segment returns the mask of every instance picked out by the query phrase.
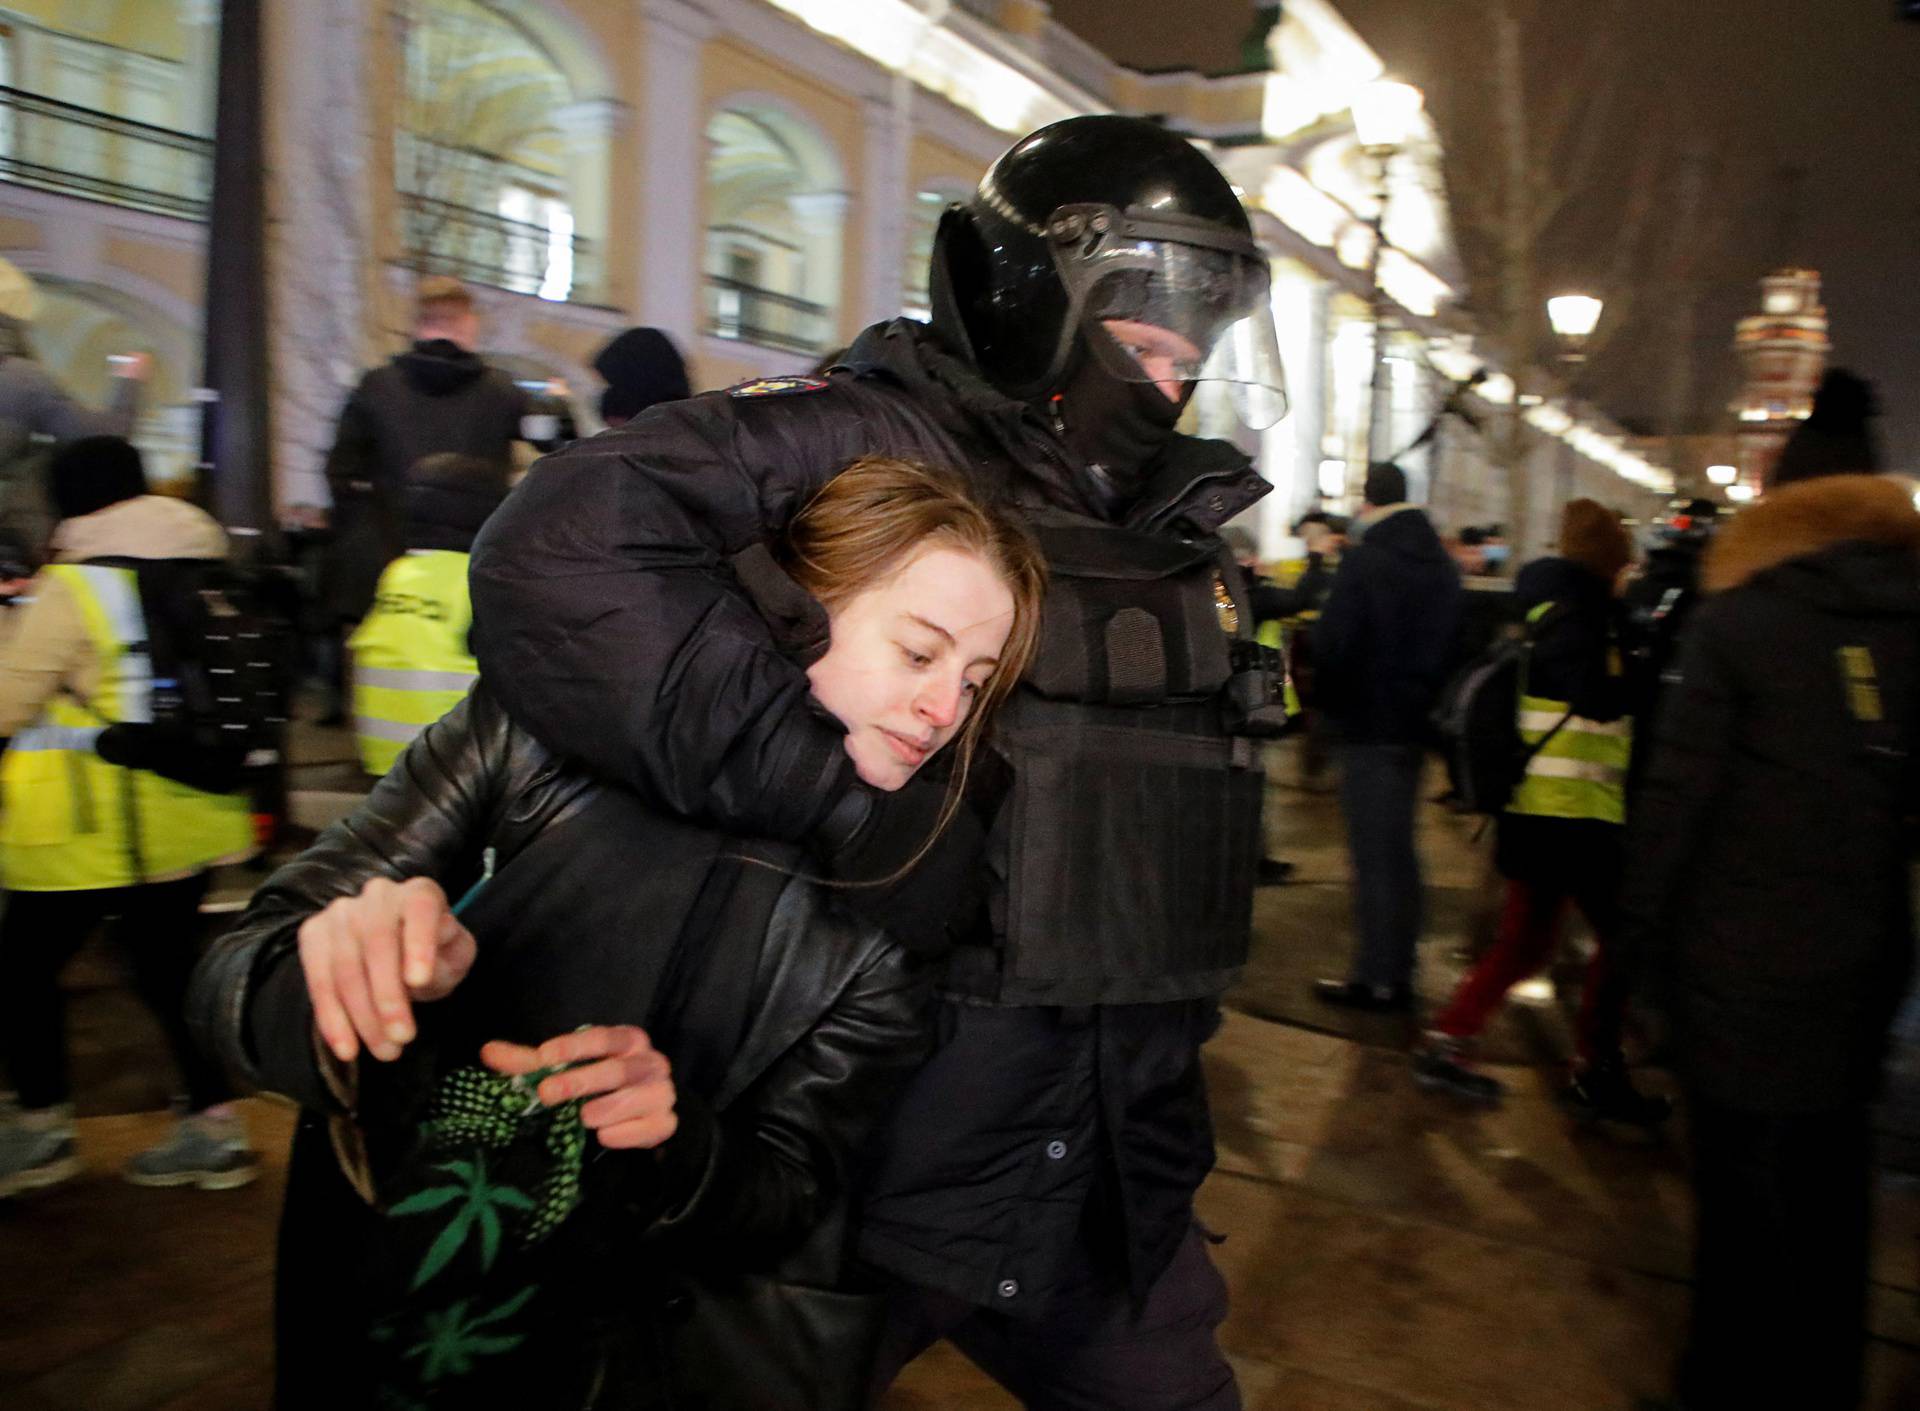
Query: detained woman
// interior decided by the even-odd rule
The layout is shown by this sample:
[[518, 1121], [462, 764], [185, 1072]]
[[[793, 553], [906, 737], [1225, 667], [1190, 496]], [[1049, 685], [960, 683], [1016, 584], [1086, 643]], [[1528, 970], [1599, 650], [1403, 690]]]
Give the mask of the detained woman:
[[[280, 1406], [849, 1407], [859, 1404], [879, 1309], [845, 1267], [853, 1158], [923, 1051], [921, 966], [882, 932], [856, 920], [795, 849], [677, 821], [569, 765], [506, 719], [484, 683], [414, 743], [358, 810], [270, 880], [200, 970], [190, 1008], [205, 1038], [244, 1080], [301, 1104], [280, 1243], [277, 1321]], [[807, 669], [814, 703], [846, 727], [846, 751], [869, 786], [896, 791], [949, 743], [952, 808], [987, 718], [1031, 656], [1044, 570], [1028, 540], [951, 476], [892, 461], [866, 460], [833, 479], [797, 517], [776, 554], [789, 604], [795, 584], [824, 607], [830, 642]]]

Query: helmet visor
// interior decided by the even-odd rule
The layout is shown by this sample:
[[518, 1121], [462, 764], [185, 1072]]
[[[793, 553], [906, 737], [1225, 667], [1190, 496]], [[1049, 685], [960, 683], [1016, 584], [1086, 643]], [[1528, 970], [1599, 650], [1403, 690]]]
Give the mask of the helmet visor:
[[1118, 233], [1113, 237], [1055, 251], [1061, 277], [1084, 325], [1097, 322], [1110, 337], [1086, 339], [1109, 374], [1126, 381], [1156, 383], [1174, 402], [1182, 399], [1188, 385], [1206, 380], [1226, 384], [1242, 422], [1257, 430], [1273, 425], [1287, 412], [1285, 382], [1272, 317], [1265, 261], [1243, 253], [1173, 240]]

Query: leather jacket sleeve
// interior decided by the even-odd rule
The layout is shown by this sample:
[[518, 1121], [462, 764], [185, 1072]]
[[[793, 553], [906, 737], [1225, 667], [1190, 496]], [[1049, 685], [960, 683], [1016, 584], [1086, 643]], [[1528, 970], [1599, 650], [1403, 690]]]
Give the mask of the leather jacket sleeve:
[[731, 556], [778, 533], [816, 489], [860, 455], [926, 441], [893, 398], [846, 389], [838, 379], [829, 390], [758, 399], [714, 394], [652, 408], [626, 426], [576, 444], [539, 462], [490, 520], [475, 543], [470, 577], [476, 658], [510, 714], [547, 745], [628, 786], [669, 812], [742, 835], [804, 841], [855, 782], [840, 731], [809, 709], [805, 672], [782, 652], [728, 567]]
[[211, 948], [194, 973], [187, 1001], [187, 1018], [203, 1050], [217, 1057], [243, 1086], [280, 1093], [315, 1111], [338, 1111], [339, 1103], [320, 1066], [296, 940], [301, 924], [336, 898], [356, 895], [371, 877], [433, 876], [455, 897], [476, 877], [489, 826], [505, 801], [522, 793], [556, 765], [525, 733], [517, 732], [482, 687], [421, 735], [351, 816], [325, 830], [308, 850], [270, 876], [237, 924]]
[[[872, 935], [864, 964], [839, 993], [831, 1009], [739, 1098], [719, 1113], [684, 1094], [678, 1106], [681, 1127], [657, 1153], [662, 1179], [647, 1240], [686, 1259], [686, 1268], [751, 1269], [770, 1267], [816, 1230], [847, 1200], [851, 1160], [864, 1148], [926, 1052], [927, 971], [901, 948]], [[817, 918], [812, 924], [846, 924]]]

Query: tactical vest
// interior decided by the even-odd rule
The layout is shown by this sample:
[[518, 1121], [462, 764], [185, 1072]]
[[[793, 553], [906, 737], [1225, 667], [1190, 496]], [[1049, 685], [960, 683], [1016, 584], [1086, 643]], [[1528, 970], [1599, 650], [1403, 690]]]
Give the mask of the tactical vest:
[[95, 754], [94, 741], [107, 724], [151, 721], [153, 680], [146, 623], [134, 570], [94, 564], [60, 564], [42, 571], [65, 586], [76, 601], [99, 668], [97, 685], [90, 701], [63, 694], [53, 698], [34, 722], [13, 737], [0, 764], [0, 885], [19, 891], [105, 890], [183, 876], [251, 854], [255, 845], [247, 795], [208, 793], [150, 772], [110, 764]]
[[1215, 995], [1230, 985], [1247, 958], [1264, 782], [1254, 735], [1277, 733], [1284, 678], [1275, 654], [1254, 644], [1237, 572], [1212, 542], [1192, 544], [1049, 511], [1031, 522], [1051, 569], [1036, 658], [993, 726], [994, 748], [1010, 764], [1013, 783], [990, 839], [995, 947], [961, 946], [950, 974], [949, 989], [996, 1003], [1080, 1005], [1150, 1002]]
[[[1507, 807], [1509, 814], [1594, 820], [1616, 824], [1624, 824], [1626, 779], [1631, 759], [1633, 729], [1630, 717], [1602, 723], [1569, 713], [1570, 703], [1530, 694], [1523, 678], [1517, 721], [1521, 739], [1528, 747], [1539, 746], [1528, 759], [1523, 777]], [[1537, 624], [1554, 605], [1544, 602], [1528, 613], [1528, 624]], [[1617, 677], [1622, 670], [1617, 647], [1609, 646], [1609, 673]]]
[[372, 608], [350, 639], [353, 661], [353, 704], [357, 745], [364, 769], [370, 774], [384, 775], [413, 738], [460, 702], [478, 676], [478, 665], [466, 646], [472, 613], [467, 582], [468, 555], [453, 550], [411, 551], [390, 563], [380, 578]]

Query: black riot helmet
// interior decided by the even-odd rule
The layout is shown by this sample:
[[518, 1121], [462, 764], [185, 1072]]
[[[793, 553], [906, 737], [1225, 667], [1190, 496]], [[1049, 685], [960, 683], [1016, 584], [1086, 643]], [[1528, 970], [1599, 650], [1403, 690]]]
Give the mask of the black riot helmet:
[[987, 380], [1010, 396], [1037, 404], [1057, 395], [1089, 356], [1122, 383], [1182, 384], [1175, 403], [1199, 380], [1227, 383], [1243, 421], [1255, 428], [1270, 426], [1285, 413], [1284, 380], [1273, 331], [1268, 270], [1242, 206], [1219, 169], [1187, 140], [1146, 119], [1097, 114], [1059, 121], [1023, 139], [991, 165], [971, 201], [948, 208], [935, 237], [933, 284], [934, 324], [968, 351]]

